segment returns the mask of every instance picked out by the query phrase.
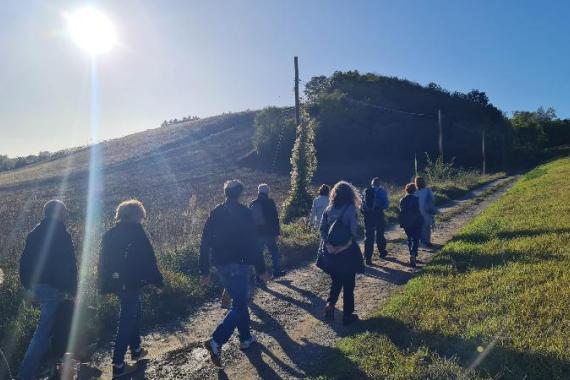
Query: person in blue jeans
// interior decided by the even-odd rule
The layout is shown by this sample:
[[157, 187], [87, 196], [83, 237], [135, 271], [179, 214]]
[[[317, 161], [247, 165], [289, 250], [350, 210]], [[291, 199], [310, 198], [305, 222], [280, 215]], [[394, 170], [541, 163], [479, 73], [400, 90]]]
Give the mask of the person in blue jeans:
[[[260, 184], [258, 187], [258, 197], [249, 205], [252, 212], [254, 223], [257, 231], [259, 248], [263, 254], [266, 247], [272, 257], [273, 277], [277, 278], [285, 275], [285, 271], [282, 270], [281, 263], [281, 259], [278, 244], [280, 233], [280, 223], [277, 208], [275, 203], [269, 196], [269, 186], [266, 184]], [[260, 283], [259, 278], [257, 278], [258, 285]]]
[[100, 290], [102, 294], [114, 294], [118, 297], [120, 304], [120, 314], [112, 359], [113, 379], [136, 371], [137, 367], [129, 365], [124, 360], [127, 350], [130, 349], [131, 359], [137, 363], [146, 357], [147, 351], [141, 346], [140, 325], [142, 316], [141, 295], [142, 288], [147, 285], [154, 285], [160, 289], [163, 285], [163, 278], [158, 268], [154, 251], [151, 243], [141, 223], [146, 218], [146, 212], [142, 203], [136, 200], [128, 200], [120, 204], [116, 211], [116, 225], [104, 234], [102, 241], [99, 262], [99, 276]]
[[215, 207], [211, 212], [205, 224], [202, 236], [200, 251], [199, 265], [201, 276], [201, 285], [206, 286], [210, 281], [210, 274], [211, 264], [215, 267], [221, 282], [232, 298], [232, 304], [231, 308], [212, 334], [211, 338], [204, 343], [204, 347], [208, 350], [213, 363], [217, 366], [221, 366], [222, 346], [227, 343], [236, 328], [240, 338], [240, 348], [245, 350], [257, 341], [250, 331], [250, 319], [248, 305], [249, 268], [253, 265], [261, 279], [265, 282], [268, 278], [262, 253], [258, 248], [257, 234], [251, 210], [239, 202], [245, 186], [238, 180], [231, 180], [224, 183], [225, 202]]
[[70, 235], [67, 231], [65, 224], [68, 213], [65, 204], [58, 200], [51, 200], [45, 204], [43, 209], [44, 218], [27, 237], [25, 247], [20, 260], [20, 279], [23, 286], [30, 294], [33, 300], [40, 305], [40, 318], [36, 330], [28, 347], [18, 373], [19, 379], [26, 380], [34, 378], [42, 360], [49, 347], [56, 317], [59, 306], [66, 297], [75, 297], [77, 290], [77, 269], [74, 246]]

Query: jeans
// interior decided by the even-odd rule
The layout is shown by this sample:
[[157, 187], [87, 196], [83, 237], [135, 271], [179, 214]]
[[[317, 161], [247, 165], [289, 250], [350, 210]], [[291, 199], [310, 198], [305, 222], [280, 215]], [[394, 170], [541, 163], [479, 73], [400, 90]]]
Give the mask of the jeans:
[[33, 379], [39, 367], [41, 361], [49, 346], [58, 307], [65, 297], [64, 293], [48, 285], [38, 284], [33, 287], [32, 291], [35, 299], [40, 305], [40, 318], [35, 332], [29, 345], [19, 370], [18, 376], [23, 380]]
[[116, 365], [120, 365], [124, 363], [124, 358], [128, 347], [132, 352], [141, 349], [140, 322], [142, 315], [142, 307], [140, 299], [140, 290], [130, 290], [118, 294], [120, 305], [120, 314], [116, 338], [114, 348], [112, 363]]
[[230, 264], [217, 267], [218, 274], [223, 286], [229, 293], [232, 298], [232, 305], [225, 317], [215, 330], [212, 336], [213, 340], [221, 346], [227, 342], [237, 327], [241, 341], [251, 339], [250, 326], [250, 318], [248, 304], [249, 266], [240, 264]]
[[343, 310], [344, 318], [348, 318], [354, 311], [354, 299], [355, 277], [355, 273], [331, 273], [332, 282], [329, 296], [327, 300], [329, 304], [334, 306], [338, 300], [342, 288], [343, 291]]
[[377, 215], [365, 216], [365, 255], [366, 259], [371, 259], [374, 249], [374, 243], [376, 242], [377, 247], [381, 255], [387, 254], [386, 249], [387, 243], [384, 234], [386, 225], [385, 220], [383, 212], [382, 214]]
[[408, 245], [410, 256], [417, 256], [419, 245], [420, 236], [422, 231], [422, 226], [417, 226], [419, 227], [409, 228], [404, 228], [405, 232], [407, 236]]
[[266, 246], [272, 257], [272, 261], [273, 271], [274, 274], [278, 273], [281, 269], [281, 260], [276, 237], [275, 236], [271, 236], [267, 237], [259, 237], [258, 242], [261, 252], [263, 253]]

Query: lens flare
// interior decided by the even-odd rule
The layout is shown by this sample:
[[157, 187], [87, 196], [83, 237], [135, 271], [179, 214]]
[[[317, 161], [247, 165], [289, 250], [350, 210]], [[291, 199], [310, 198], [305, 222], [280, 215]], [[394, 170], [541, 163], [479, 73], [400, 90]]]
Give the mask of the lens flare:
[[115, 45], [117, 40], [115, 27], [111, 20], [102, 12], [92, 7], [86, 7], [75, 11], [63, 14], [67, 21], [68, 31], [71, 38], [80, 48], [91, 56], [95, 56], [109, 51]]

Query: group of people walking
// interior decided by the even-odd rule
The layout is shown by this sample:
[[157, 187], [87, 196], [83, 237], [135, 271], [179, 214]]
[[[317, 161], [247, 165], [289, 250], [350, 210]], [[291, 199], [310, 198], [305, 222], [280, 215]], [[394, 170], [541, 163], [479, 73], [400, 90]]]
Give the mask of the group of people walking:
[[[225, 201], [210, 212], [203, 229], [199, 259], [200, 282], [204, 287], [211, 282], [211, 273], [215, 272], [224, 290], [228, 311], [204, 345], [215, 365], [221, 366], [222, 349], [237, 328], [241, 347], [245, 351], [257, 341], [251, 331], [248, 305], [251, 267], [255, 269], [255, 283], [261, 286], [272, 277], [276, 279], [285, 275], [278, 246], [281, 229], [277, 207], [269, 195], [269, 185], [259, 184], [257, 198], [247, 206], [242, 201], [245, 188], [240, 180], [229, 180], [224, 185]], [[350, 324], [358, 321], [354, 303], [354, 291], [356, 284], [356, 274], [364, 272], [366, 264], [371, 266], [375, 243], [381, 259], [387, 256], [385, 233], [386, 224], [385, 211], [389, 206], [388, 192], [381, 186], [379, 178], [375, 178], [361, 196], [349, 182], [341, 181], [332, 188], [322, 185], [309, 216], [309, 223], [320, 230], [321, 241], [317, 257], [317, 266], [331, 276], [330, 291], [323, 317], [328, 321], [333, 321], [336, 304], [342, 290], [343, 294], [343, 324]], [[162, 290], [164, 281], [158, 267], [153, 247], [142, 225], [147, 213], [142, 203], [136, 200], [128, 200], [118, 205], [115, 217], [116, 223], [102, 238], [99, 259], [98, 276], [100, 293], [117, 295], [120, 307], [112, 359], [113, 378], [118, 378], [134, 371], [136, 366], [125, 363], [126, 354], [129, 350], [132, 361], [138, 362], [149, 354], [141, 345], [140, 326], [142, 313], [141, 294], [142, 288], [150, 284]], [[18, 377], [24, 380], [33, 379], [50, 344], [58, 316], [58, 309], [64, 300], [74, 300], [77, 290], [77, 267], [74, 246], [65, 225], [68, 213], [64, 202], [53, 200], [45, 203], [43, 220], [28, 235], [20, 263], [21, 282], [40, 306], [40, 319], [20, 367]], [[415, 266], [419, 241], [430, 244], [430, 231], [435, 211], [433, 194], [419, 176], [414, 183], [405, 186], [406, 195], [400, 200], [400, 223], [408, 236], [410, 255], [410, 265]], [[359, 244], [358, 211], [363, 214], [365, 229], [364, 257]], [[272, 276], [266, 267], [264, 252], [267, 248], [272, 258]]]

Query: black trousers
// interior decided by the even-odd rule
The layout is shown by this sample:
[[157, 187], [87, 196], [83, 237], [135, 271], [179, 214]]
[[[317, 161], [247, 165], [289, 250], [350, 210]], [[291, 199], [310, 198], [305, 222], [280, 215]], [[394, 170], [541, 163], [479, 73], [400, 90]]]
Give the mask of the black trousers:
[[371, 259], [373, 254], [374, 248], [374, 243], [376, 243], [378, 249], [380, 254], [382, 255], [386, 253], [387, 242], [384, 235], [385, 231], [386, 224], [384, 214], [380, 213], [382, 214], [366, 216], [365, 219], [365, 250], [364, 252], [366, 259]]
[[331, 273], [331, 277], [332, 281], [329, 296], [327, 300], [328, 303], [334, 306], [338, 300], [341, 290], [343, 290], [343, 312], [345, 318], [351, 315], [354, 311], [354, 299], [355, 277], [355, 273]]

